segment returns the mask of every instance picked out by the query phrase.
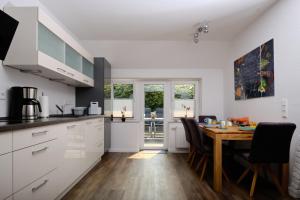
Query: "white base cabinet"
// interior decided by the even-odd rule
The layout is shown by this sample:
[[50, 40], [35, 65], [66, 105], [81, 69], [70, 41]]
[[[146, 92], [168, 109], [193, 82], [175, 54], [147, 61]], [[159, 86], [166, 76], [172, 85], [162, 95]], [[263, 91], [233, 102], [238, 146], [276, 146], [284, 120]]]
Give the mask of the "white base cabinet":
[[13, 175], [12, 168], [12, 163], [13, 165], [12, 158], [12, 132], [3, 132], [5, 133], [0, 133], [0, 200], [5, 199], [12, 195], [12, 173]]
[[58, 194], [57, 181], [57, 179], [56, 170], [54, 170], [40, 178], [20, 191], [14, 194], [13, 197], [14, 200], [54, 200]]
[[11, 195], [12, 193], [12, 153], [8, 153], [4, 155], [1, 155], [0, 158], [0, 199], [4, 199]]
[[[97, 163], [101, 158], [104, 153], [104, 118], [96, 118], [87, 120], [77, 121], [73, 123], [68, 123], [41, 127], [16, 131], [12, 133], [0, 133], [0, 143], [2, 144], [0, 158], [0, 200], [11, 198], [15, 200], [53, 200], [59, 198]], [[17, 141], [14, 145], [14, 140]]]
[[47, 173], [52, 170], [58, 167], [57, 156], [59, 155], [57, 141], [53, 140], [51, 141], [29, 147], [18, 151], [13, 152], [13, 191], [16, 192], [25, 186], [33, 182]]

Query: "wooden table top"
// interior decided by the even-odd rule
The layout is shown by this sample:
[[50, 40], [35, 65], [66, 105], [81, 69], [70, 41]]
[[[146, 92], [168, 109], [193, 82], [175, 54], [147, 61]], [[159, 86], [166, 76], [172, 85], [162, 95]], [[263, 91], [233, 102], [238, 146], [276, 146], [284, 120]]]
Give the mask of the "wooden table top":
[[235, 126], [225, 128], [227, 129], [215, 128], [209, 128], [202, 126], [204, 125], [198, 125], [202, 128], [203, 128], [205, 134], [212, 138], [213, 138], [217, 137], [215, 136], [222, 137], [222, 139], [231, 140], [252, 140], [254, 131], [245, 131], [239, 130], [239, 127]]

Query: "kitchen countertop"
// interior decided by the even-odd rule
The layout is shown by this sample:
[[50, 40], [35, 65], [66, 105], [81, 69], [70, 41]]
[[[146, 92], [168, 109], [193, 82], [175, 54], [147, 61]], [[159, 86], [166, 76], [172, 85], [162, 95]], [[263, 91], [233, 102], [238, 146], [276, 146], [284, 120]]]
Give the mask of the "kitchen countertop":
[[102, 115], [87, 115], [89, 116], [73, 117], [74, 116], [61, 117], [57, 116], [48, 118], [42, 118], [35, 120], [30, 121], [18, 120], [19, 121], [14, 120], [10, 120], [0, 119], [0, 135], [2, 131], [3, 132], [7, 131], [24, 129], [29, 128], [44, 126], [49, 125], [53, 125], [63, 123], [73, 122], [78, 121], [92, 119], [105, 117]]

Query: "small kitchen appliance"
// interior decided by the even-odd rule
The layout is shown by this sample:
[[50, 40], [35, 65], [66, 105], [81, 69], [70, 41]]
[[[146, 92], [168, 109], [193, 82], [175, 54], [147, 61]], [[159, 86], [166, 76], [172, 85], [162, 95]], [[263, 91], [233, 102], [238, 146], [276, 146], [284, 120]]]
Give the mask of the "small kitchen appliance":
[[90, 102], [89, 111], [89, 115], [100, 115], [102, 110], [100, 106], [99, 108], [99, 102]]
[[33, 120], [38, 118], [40, 112], [42, 112], [41, 104], [40, 103], [37, 99], [37, 88], [31, 87], [23, 87], [23, 92], [22, 115], [22, 119], [25, 120]]

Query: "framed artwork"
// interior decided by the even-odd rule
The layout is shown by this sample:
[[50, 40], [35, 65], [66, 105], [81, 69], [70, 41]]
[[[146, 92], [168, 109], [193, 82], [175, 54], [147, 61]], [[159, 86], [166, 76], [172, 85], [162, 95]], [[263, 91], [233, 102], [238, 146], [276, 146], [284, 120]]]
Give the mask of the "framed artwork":
[[234, 62], [234, 74], [235, 96], [235, 100], [243, 100], [262, 97], [274, 96], [274, 42], [272, 38], [271, 40], [265, 43], [253, 50], [247, 54], [241, 57]]

